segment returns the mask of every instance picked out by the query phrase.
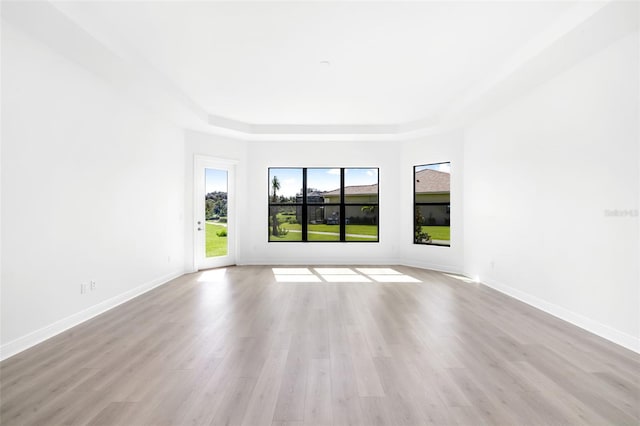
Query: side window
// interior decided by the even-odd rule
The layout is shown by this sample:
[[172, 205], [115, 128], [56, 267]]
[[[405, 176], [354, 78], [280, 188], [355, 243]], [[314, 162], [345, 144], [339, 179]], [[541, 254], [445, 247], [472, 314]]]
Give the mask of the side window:
[[414, 166], [414, 244], [419, 244], [445, 246], [450, 246], [450, 188], [451, 162], [446, 162]]

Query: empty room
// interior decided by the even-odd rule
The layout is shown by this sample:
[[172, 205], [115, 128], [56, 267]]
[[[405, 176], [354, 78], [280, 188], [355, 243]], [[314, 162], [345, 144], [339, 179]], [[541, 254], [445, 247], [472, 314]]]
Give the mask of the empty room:
[[0, 128], [0, 425], [240, 425], [251, 426], [408, 425], [640, 425], [640, 4], [636, 1], [179, 1], [4, 1], [0, 1]]

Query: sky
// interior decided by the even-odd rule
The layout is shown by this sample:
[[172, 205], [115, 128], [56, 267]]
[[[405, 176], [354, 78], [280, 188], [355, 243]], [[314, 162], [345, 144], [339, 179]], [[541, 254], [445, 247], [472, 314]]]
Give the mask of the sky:
[[227, 192], [227, 171], [223, 170], [205, 168], [205, 189], [206, 193], [217, 192]]
[[[300, 192], [302, 187], [302, 169], [271, 168], [269, 176], [269, 194], [272, 194], [271, 183], [273, 176], [277, 176], [281, 187], [277, 194], [287, 197], [294, 196]], [[340, 188], [340, 169], [336, 168], [307, 168], [307, 188], [315, 188], [321, 191], [330, 191]], [[378, 184], [378, 169], [352, 169], [345, 169], [345, 186]]]
[[450, 162], [447, 162], [443, 163], [439, 163], [426, 165], [416, 166], [416, 171], [421, 171], [427, 169], [435, 170], [438, 171], [451, 174], [450, 173]]

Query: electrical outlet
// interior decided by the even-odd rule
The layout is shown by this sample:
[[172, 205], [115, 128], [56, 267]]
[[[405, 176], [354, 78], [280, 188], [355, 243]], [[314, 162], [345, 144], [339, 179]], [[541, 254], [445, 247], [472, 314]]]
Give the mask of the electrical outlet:
[[167, 259], [168, 263], [171, 263], [171, 256], [168, 256]]
[[80, 286], [80, 294], [85, 294], [87, 290], [86, 284], [84, 283], [83, 282]]
[[90, 290], [92, 291], [96, 289], [96, 283], [95, 281], [91, 281], [90, 284]]

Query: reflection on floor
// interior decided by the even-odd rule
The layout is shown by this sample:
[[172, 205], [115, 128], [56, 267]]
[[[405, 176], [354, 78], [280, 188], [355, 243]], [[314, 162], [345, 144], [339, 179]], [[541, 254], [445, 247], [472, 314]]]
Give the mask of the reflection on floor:
[[391, 268], [374, 267], [360, 268], [351, 268], [329, 267], [306, 268], [294, 267], [289, 268], [283, 267], [278, 268], [272, 268], [273, 273], [277, 282], [298, 282], [302, 283], [315, 282], [344, 283], [369, 283], [373, 282], [384, 283], [418, 283], [422, 281]]

